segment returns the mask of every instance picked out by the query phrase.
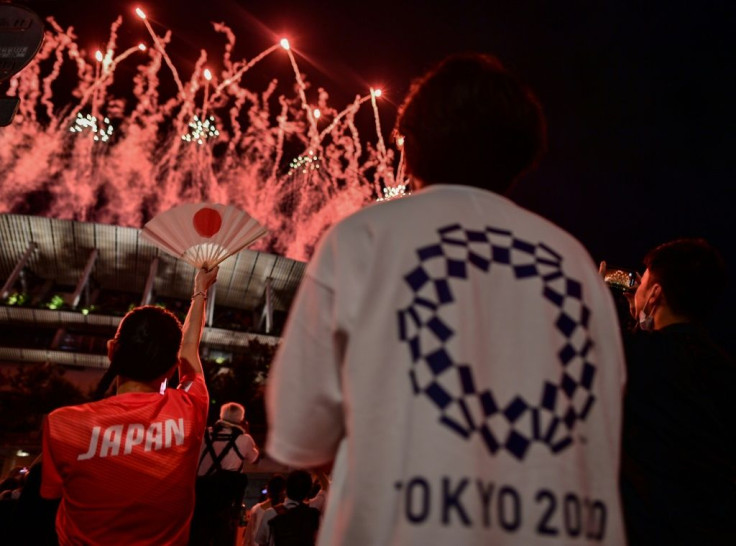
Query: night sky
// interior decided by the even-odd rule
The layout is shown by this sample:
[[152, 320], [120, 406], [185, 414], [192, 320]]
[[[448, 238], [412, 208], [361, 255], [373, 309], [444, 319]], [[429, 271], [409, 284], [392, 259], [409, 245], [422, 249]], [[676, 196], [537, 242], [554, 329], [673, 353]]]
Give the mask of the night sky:
[[[25, 2], [41, 16], [53, 15], [61, 25], [76, 27], [81, 43], [93, 51], [106, 38], [109, 25], [118, 13], [125, 17], [119, 42], [126, 47], [148, 37], [131, 11], [138, 4], [145, 9], [160, 35], [166, 27], [175, 33], [170, 51], [181, 71], [194, 64], [201, 48], [218, 58], [222, 42], [208, 22], [224, 21], [239, 38], [234, 58], [252, 57], [286, 35], [292, 40], [302, 70], [313, 84], [327, 88], [333, 105], [344, 105], [372, 86], [382, 87], [386, 100], [399, 105], [411, 81], [447, 54], [471, 50], [494, 53], [537, 92], [548, 117], [550, 149], [539, 170], [519, 183], [511, 197], [570, 231], [588, 248], [595, 261], [605, 259], [611, 264], [638, 268], [646, 249], [680, 236], [703, 236], [722, 249], [736, 285], [736, 245], [733, 241], [736, 168], [736, 31], [736, 3], [730, 1], [596, 0], [557, 1], [506, 0], [376, 1], [371, 2], [210, 0], [200, 2], [164, 0], [137, 4], [115, 0], [45, 0]], [[716, 338], [734, 353], [733, 321], [725, 311], [736, 304], [736, 288], [732, 286], [713, 325]], [[381, 114], [387, 137], [395, 117], [395, 107], [382, 101]]]

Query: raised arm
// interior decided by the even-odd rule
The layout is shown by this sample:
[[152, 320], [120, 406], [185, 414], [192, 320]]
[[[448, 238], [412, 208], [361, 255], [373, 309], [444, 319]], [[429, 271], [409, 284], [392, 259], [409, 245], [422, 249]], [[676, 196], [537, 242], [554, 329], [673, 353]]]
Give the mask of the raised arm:
[[202, 374], [203, 370], [199, 355], [199, 346], [204, 326], [205, 310], [207, 291], [216, 280], [219, 268], [216, 267], [209, 271], [202, 269], [197, 272], [194, 283], [193, 294], [189, 310], [183, 326], [179, 365], [179, 377], [189, 374]]

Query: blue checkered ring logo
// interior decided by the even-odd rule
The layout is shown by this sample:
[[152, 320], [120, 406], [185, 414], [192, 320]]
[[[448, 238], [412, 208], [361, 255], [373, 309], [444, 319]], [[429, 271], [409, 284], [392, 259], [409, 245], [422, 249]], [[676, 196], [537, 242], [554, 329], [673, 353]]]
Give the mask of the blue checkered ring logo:
[[[562, 257], [544, 243], [534, 244], [517, 238], [508, 230], [487, 227], [482, 231], [464, 229], [459, 223], [438, 229], [439, 241], [417, 250], [419, 264], [404, 277], [414, 296], [408, 307], [398, 311], [399, 339], [408, 345], [412, 362], [409, 374], [415, 395], [427, 397], [439, 410], [441, 423], [465, 439], [478, 433], [491, 455], [504, 449], [518, 460], [523, 460], [533, 442], [544, 444], [555, 455], [571, 445], [576, 424], [586, 419], [595, 401], [591, 391], [596, 369], [589, 357], [593, 345], [588, 330], [590, 311], [583, 301], [581, 283], [567, 276], [562, 268]], [[470, 267], [487, 273], [493, 268], [504, 268], [519, 281], [539, 284], [541, 297], [555, 308], [556, 318], [554, 326], [563, 336], [557, 355], [560, 365], [560, 376], [557, 382], [545, 381], [541, 384], [538, 399], [529, 400], [520, 395], [512, 396], [504, 408], [500, 406], [492, 390], [476, 384], [471, 364], [455, 361], [447, 344], [456, 334], [441, 316], [442, 307], [456, 304], [452, 286], [467, 280]]]

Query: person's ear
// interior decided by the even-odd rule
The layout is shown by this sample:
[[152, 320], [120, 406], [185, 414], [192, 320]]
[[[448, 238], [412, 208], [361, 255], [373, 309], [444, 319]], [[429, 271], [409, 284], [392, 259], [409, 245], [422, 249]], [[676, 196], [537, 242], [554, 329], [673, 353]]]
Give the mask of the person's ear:
[[650, 289], [645, 302], [644, 303], [644, 309], [649, 314], [653, 313], [655, 309], [663, 307], [665, 305], [664, 296], [661, 285], [658, 283], [653, 283]]
[[655, 283], [651, 291], [650, 298], [654, 303], [661, 304], [663, 299], [663, 294], [661, 285], [659, 283]]
[[107, 355], [109, 360], [112, 361], [112, 358], [115, 351], [116, 343], [115, 339], [109, 339], [107, 342]]

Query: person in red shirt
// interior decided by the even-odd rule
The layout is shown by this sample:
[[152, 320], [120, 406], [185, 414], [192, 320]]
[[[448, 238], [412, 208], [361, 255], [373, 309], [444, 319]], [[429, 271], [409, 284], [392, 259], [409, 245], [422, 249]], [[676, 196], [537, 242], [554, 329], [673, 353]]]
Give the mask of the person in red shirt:
[[[173, 314], [161, 308], [147, 306], [134, 309], [123, 318], [114, 338], [107, 343], [110, 367], [102, 383], [116, 379], [117, 395], [100, 401], [57, 409], [44, 422], [41, 496], [61, 499], [55, 521], [60, 545], [81, 544], [89, 545], [144, 544], [169, 545], [187, 544], [194, 501], [195, 476], [208, 410], [208, 396], [199, 355], [199, 345], [204, 323], [204, 313], [207, 290], [216, 280], [217, 272], [215, 268], [211, 271], [201, 270], [196, 274], [191, 305], [183, 327]], [[178, 389], [166, 389], [166, 383], [178, 366], [180, 382]]]

